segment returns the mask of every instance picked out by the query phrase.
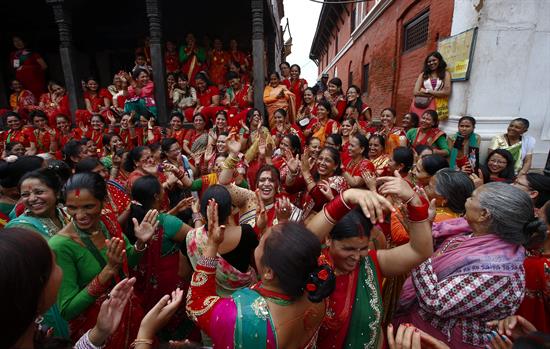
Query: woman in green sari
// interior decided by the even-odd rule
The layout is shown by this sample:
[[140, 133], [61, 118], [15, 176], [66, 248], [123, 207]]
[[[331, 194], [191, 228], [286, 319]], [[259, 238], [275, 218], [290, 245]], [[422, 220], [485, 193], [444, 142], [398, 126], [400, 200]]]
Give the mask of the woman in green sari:
[[[381, 209], [391, 209], [390, 204], [378, 194], [358, 189], [349, 189], [325, 206], [307, 225], [322, 241], [326, 238], [326, 247], [320, 258], [334, 268], [336, 276], [336, 287], [329, 299], [325, 318], [319, 332], [316, 348], [380, 348], [382, 344], [382, 321], [383, 309], [381, 293], [382, 278], [404, 274], [430, 256], [433, 251], [430, 223], [428, 221], [428, 201], [419, 195], [397, 173], [395, 177], [380, 177], [382, 184], [378, 191], [383, 195], [392, 195], [404, 203], [405, 209], [408, 213], [410, 239], [408, 243], [391, 249], [377, 250], [369, 248], [371, 230], [375, 224], [383, 222], [384, 216]], [[352, 205], [362, 206], [351, 210]], [[368, 210], [367, 206], [374, 207]]]
[[524, 135], [529, 127], [529, 120], [522, 118], [516, 118], [510, 122], [506, 133], [504, 134], [493, 137], [489, 146], [488, 153], [490, 153], [496, 149], [504, 149], [509, 151], [512, 155], [514, 159], [514, 168], [517, 176], [523, 175], [527, 173], [531, 167], [533, 152], [535, 144], [535, 140], [532, 136]]
[[[48, 240], [69, 222], [68, 216], [62, 209], [58, 208], [57, 204], [61, 186], [60, 180], [52, 170], [46, 169], [42, 169], [28, 173], [22, 177], [19, 187], [21, 198], [26, 210], [23, 214], [9, 222], [5, 228], [22, 228], [36, 232]], [[55, 303], [44, 315], [44, 325], [53, 328], [55, 336], [68, 338], [69, 334], [67, 323], [61, 316], [58, 306]]]

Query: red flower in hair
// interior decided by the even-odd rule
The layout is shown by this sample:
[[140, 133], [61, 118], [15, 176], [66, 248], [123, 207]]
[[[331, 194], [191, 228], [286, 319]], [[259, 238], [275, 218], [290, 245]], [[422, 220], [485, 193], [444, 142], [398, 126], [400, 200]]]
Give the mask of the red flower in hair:
[[317, 275], [320, 280], [326, 281], [328, 279], [329, 275], [328, 271], [325, 269], [323, 269], [319, 271]]
[[312, 283], [308, 283], [306, 286], [307, 291], [312, 292], [316, 291], [317, 287], [316, 285]]

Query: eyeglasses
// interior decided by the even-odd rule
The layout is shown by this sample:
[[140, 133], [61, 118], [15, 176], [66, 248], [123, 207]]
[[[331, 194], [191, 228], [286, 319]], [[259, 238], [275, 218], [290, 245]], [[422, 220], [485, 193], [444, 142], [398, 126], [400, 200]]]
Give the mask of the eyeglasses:
[[507, 161], [505, 160], [492, 159], [487, 162], [489, 163], [501, 165], [507, 165]]

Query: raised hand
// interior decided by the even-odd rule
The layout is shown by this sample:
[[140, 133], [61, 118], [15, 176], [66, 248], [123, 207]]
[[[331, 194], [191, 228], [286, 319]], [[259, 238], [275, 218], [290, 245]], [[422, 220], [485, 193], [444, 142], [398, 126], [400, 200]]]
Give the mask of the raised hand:
[[291, 173], [295, 173], [298, 171], [300, 164], [299, 154], [298, 154], [294, 157], [291, 152], [290, 150], [286, 149], [283, 155], [284, 155], [284, 159], [287, 166]]
[[79, 123], [79, 128], [81, 129], [84, 134], [86, 134], [88, 131], [89, 130], [87, 125], [82, 122]]
[[485, 181], [485, 178], [483, 173], [480, 168], [477, 175], [474, 173], [470, 174], [469, 178], [473, 181], [475, 188], [477, 188], [483, 185]]
[[141, 322], [137, 338], [152, 339], [158, 331], [164, 327], [179, 308], [183, 299], [183, 291], [178, 288], [170, 294], [172, 295], [166, 295], [160, 299], [158, 303], [145, 315]]
[[219, 246], [223, 242], [224, 238], [225, 229], [225, 225], [219, 225], [218, 210], [218, 205], [214, 199], [210, 199], [208, 203], [207, 209], [208, 229], [208, 243], [214, 245]]
[[318, 185], [322, 193], [329, 201], [335, 198], [334, 197], [334, 196], [331, 189], [329, 184], [327, 180], [323, 180], [318, 183]]
[[107, 259], [107, 267], [113, 271], [117, 272], [124, 259], [125, 253], [126, 253], [124, 240], [114, 237], [109, 240], [104, 240], [107, 247], [106, 255]]
[[193, 203], [194, 205], [195, 198], [191, 196], [191, 197], [184, 198], [178, 202], [175, 207], [178, 213], [179, 212], [183, 211], [186, 209], [192, 207]]
[[235, 155], [239, 153], [241, 148], [241, 144], [239, 135], [235, 132], [231, 131], [226, 139], [226, 145], [230, 153]]
[[143, 242], [147, 242], [152, 236], [156, 230], [159, 224], [158, 217], [160, 213], [156, 210], [149, 210], [146, 214], [142, 221], [138, 224], [137, 218], [132, 218], [134, 226], [134, 232], [137, 239]]
[[348, 189], [343, 193], [343, 197], [346, 202], [360, 206], [366, 217], [370, 219], [373, 224], [384, 222], [384, 211], [390, 212], [394, 212], [395, 210], [390, 201], [389, 201], [384, 197], [374, 192], [363, 189]]
[[332, 130], [331, 133], [336, 134], [340, 131], [339, 130], [338, 126], [336, 122], [333, 122], [332, 126]]
[[407, 202], [415, 193], [415, 192], [406, 181], [402, 179], [398, 171], [395, 171], [393, 177], [389, 176], [377, 178], [377, 184], [382, 184], [379, 188], [379, 193], [383, 195], [392, 195], [397, 197], [403, 201], [403, 202]]
[[110, 292], [108, 297], [101, 305], [96, 324], [89, 334], [90, 341], [97, 346], [103, 345], [109, 336], [117, 330], [119, 324], [127, 303], [133, 293], [133, 286], [136, 281], [135, 277], [130, 279], [125, 278], [116, 285]]
[[288, 221], [292, 213], [292, 205], [288, 197], [281, 197], [283, 198], [278, 198], [275, 204], [276, 216], [279, 223], [285, 222]]

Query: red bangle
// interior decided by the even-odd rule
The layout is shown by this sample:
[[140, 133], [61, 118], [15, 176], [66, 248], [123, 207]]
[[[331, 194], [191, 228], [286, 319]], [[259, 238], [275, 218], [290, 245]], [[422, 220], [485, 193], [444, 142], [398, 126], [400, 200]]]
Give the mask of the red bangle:
[[414, 222], [418, 222], [423, 221], [428, 219], [429, 213], [428, 211], [429, 207], [429, 203], [427, 199], [423, 196], [419, 194], [419, 198], [422, 202], [421, 206], [414, 206], [410, 204], [407, 205], [408, 219], [409, 221]]
[[325, 213], [331, 222], [337, 222], [347, 214], [354, 207], [350, 207], [343, 199], [342, 192], [337, 197], [327, 204], [325, 205], [324, 210]]
[[109, 287], [109, 283], [105, 284], [107, 285], [102, 285], [99, 280], [98, 276], [97, 276], [89, 283], [88, 288], [88, 292], [92, 297], [96, 297], [96, 298], [102, 295], [107, 291]]

